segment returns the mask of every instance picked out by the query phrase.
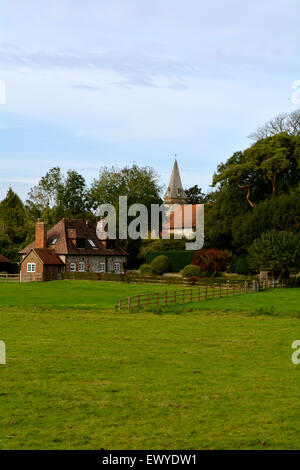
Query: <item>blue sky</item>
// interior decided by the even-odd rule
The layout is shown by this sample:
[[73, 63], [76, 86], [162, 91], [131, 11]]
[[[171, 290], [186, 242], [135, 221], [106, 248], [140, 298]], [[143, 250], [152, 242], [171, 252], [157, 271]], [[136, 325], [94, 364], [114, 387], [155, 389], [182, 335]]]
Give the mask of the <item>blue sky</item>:
[[65, 171], [71, 167], [83, 174], [89, 182], [96, 177], [101, 166], [133, 164], [151, 165], [158, 171], [164, 184], [168, 182], [175, 152], [178, 157], [184, 188], [196, 184], [206, 190], [218, 163], [228, 158], [235, 151], [245, 149], [250, 143], [249, 134], [274, 115], [295, 110], [297, 106], [290, 101], [292, 81], [300, 79], [299, 60], [300, 33], [299, 22], [299, 3], [295, 0], [253, 0], [249, 2], [230, 0], [162, 0], [33, 0], [0, 0], [1, 34], [0, 42], [1, 76], [6, 85], [6, 104], [0, 104], [0, 198], [4, 197], [10, 185], [24, 200], [29, 189], [49, 168], [59, 165]]

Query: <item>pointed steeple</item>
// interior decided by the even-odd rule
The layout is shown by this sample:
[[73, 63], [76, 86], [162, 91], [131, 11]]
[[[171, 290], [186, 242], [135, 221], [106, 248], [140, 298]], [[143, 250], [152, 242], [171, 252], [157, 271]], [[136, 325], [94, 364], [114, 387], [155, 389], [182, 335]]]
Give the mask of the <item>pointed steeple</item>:
[[175, 160], [170, 180], [169, 185], [166, 192], [164, 196], [164, 200], [166, 204], [184, 204], [187, 198], [186, 194], [184, 191], [182, 184], [178, 166], [177, 160], [175, 157]]

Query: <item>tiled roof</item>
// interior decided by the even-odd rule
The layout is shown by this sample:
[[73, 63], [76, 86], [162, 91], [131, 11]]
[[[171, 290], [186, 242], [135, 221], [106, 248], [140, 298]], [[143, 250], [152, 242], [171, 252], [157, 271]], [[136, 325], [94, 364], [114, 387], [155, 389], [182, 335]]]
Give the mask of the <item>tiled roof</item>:
[[[106, 250], [106, 248], [96, 236], [96, 227], [94, 226], [88, 221], [80, 219], [63, 219], [47, 232], [47, 244], [54, 253], [61, 255], [101, 255], [105, 256], [116, 255], [127, 255], [126, 251], [116, 245], [115, 250]], [[77, 248], [75, 242], [76, 237], [84, 239], [84, 248]], [[34, 246], [34, 241], [19, 252], [21, 254], [27, 254]], [[91, 240], [92, 244], [88, 241]]]
[[34, 249], [35, 252], [44, 264], [48, 265], [59, 264], [64, 264], [62, 261], [55, 253], [52, 249], [46, 249], [48, 248], [43, 249], [39, 248], [41, 249]]
[[187, 197], [182, 185], [180, 174], [177, 161], [175, 158], [175, 160], [170, 180], [169, 185], [165, 193], [164, 198], [165, 200], [181, 198], [182, 199], [187, 199]]
[[10, 263], [10, 260], [8, 259], [4, 256], [0, 254], [0, 263]]

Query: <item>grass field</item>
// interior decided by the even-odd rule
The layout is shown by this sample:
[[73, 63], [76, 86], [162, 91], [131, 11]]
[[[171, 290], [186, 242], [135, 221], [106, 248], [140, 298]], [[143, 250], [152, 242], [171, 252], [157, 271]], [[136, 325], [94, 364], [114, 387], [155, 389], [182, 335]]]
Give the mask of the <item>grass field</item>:
[[141, 293], [165, 290], [167, 286], [135, 285], [81, 281], [59, 281], [50, 283], [0, 284], [0, 339], [5, 341], [7, 349], [7, 365], [0, 365], [0, 449], [284, 449], [300, 449], [300, 367], [291, 363], [291, 343], [300, 337], [300, 289], [279, 289], [231, 298], [204, 301], [199, 304], [186, 304], [184, 308], [169, 308], [160, 314], [152, 312], [119, 312], [113, 309], [118, 298]]

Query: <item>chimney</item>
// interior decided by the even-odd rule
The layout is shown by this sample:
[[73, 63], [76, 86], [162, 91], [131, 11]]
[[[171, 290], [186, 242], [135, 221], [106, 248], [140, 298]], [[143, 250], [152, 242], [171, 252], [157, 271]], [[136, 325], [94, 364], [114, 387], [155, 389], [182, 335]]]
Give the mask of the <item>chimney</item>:
[[35, 239], [35, 245], [34, 243], [35, 248], [47, 248], [47, 223], [43, 222], [40, 222], [39, 218], [36, 224]]

